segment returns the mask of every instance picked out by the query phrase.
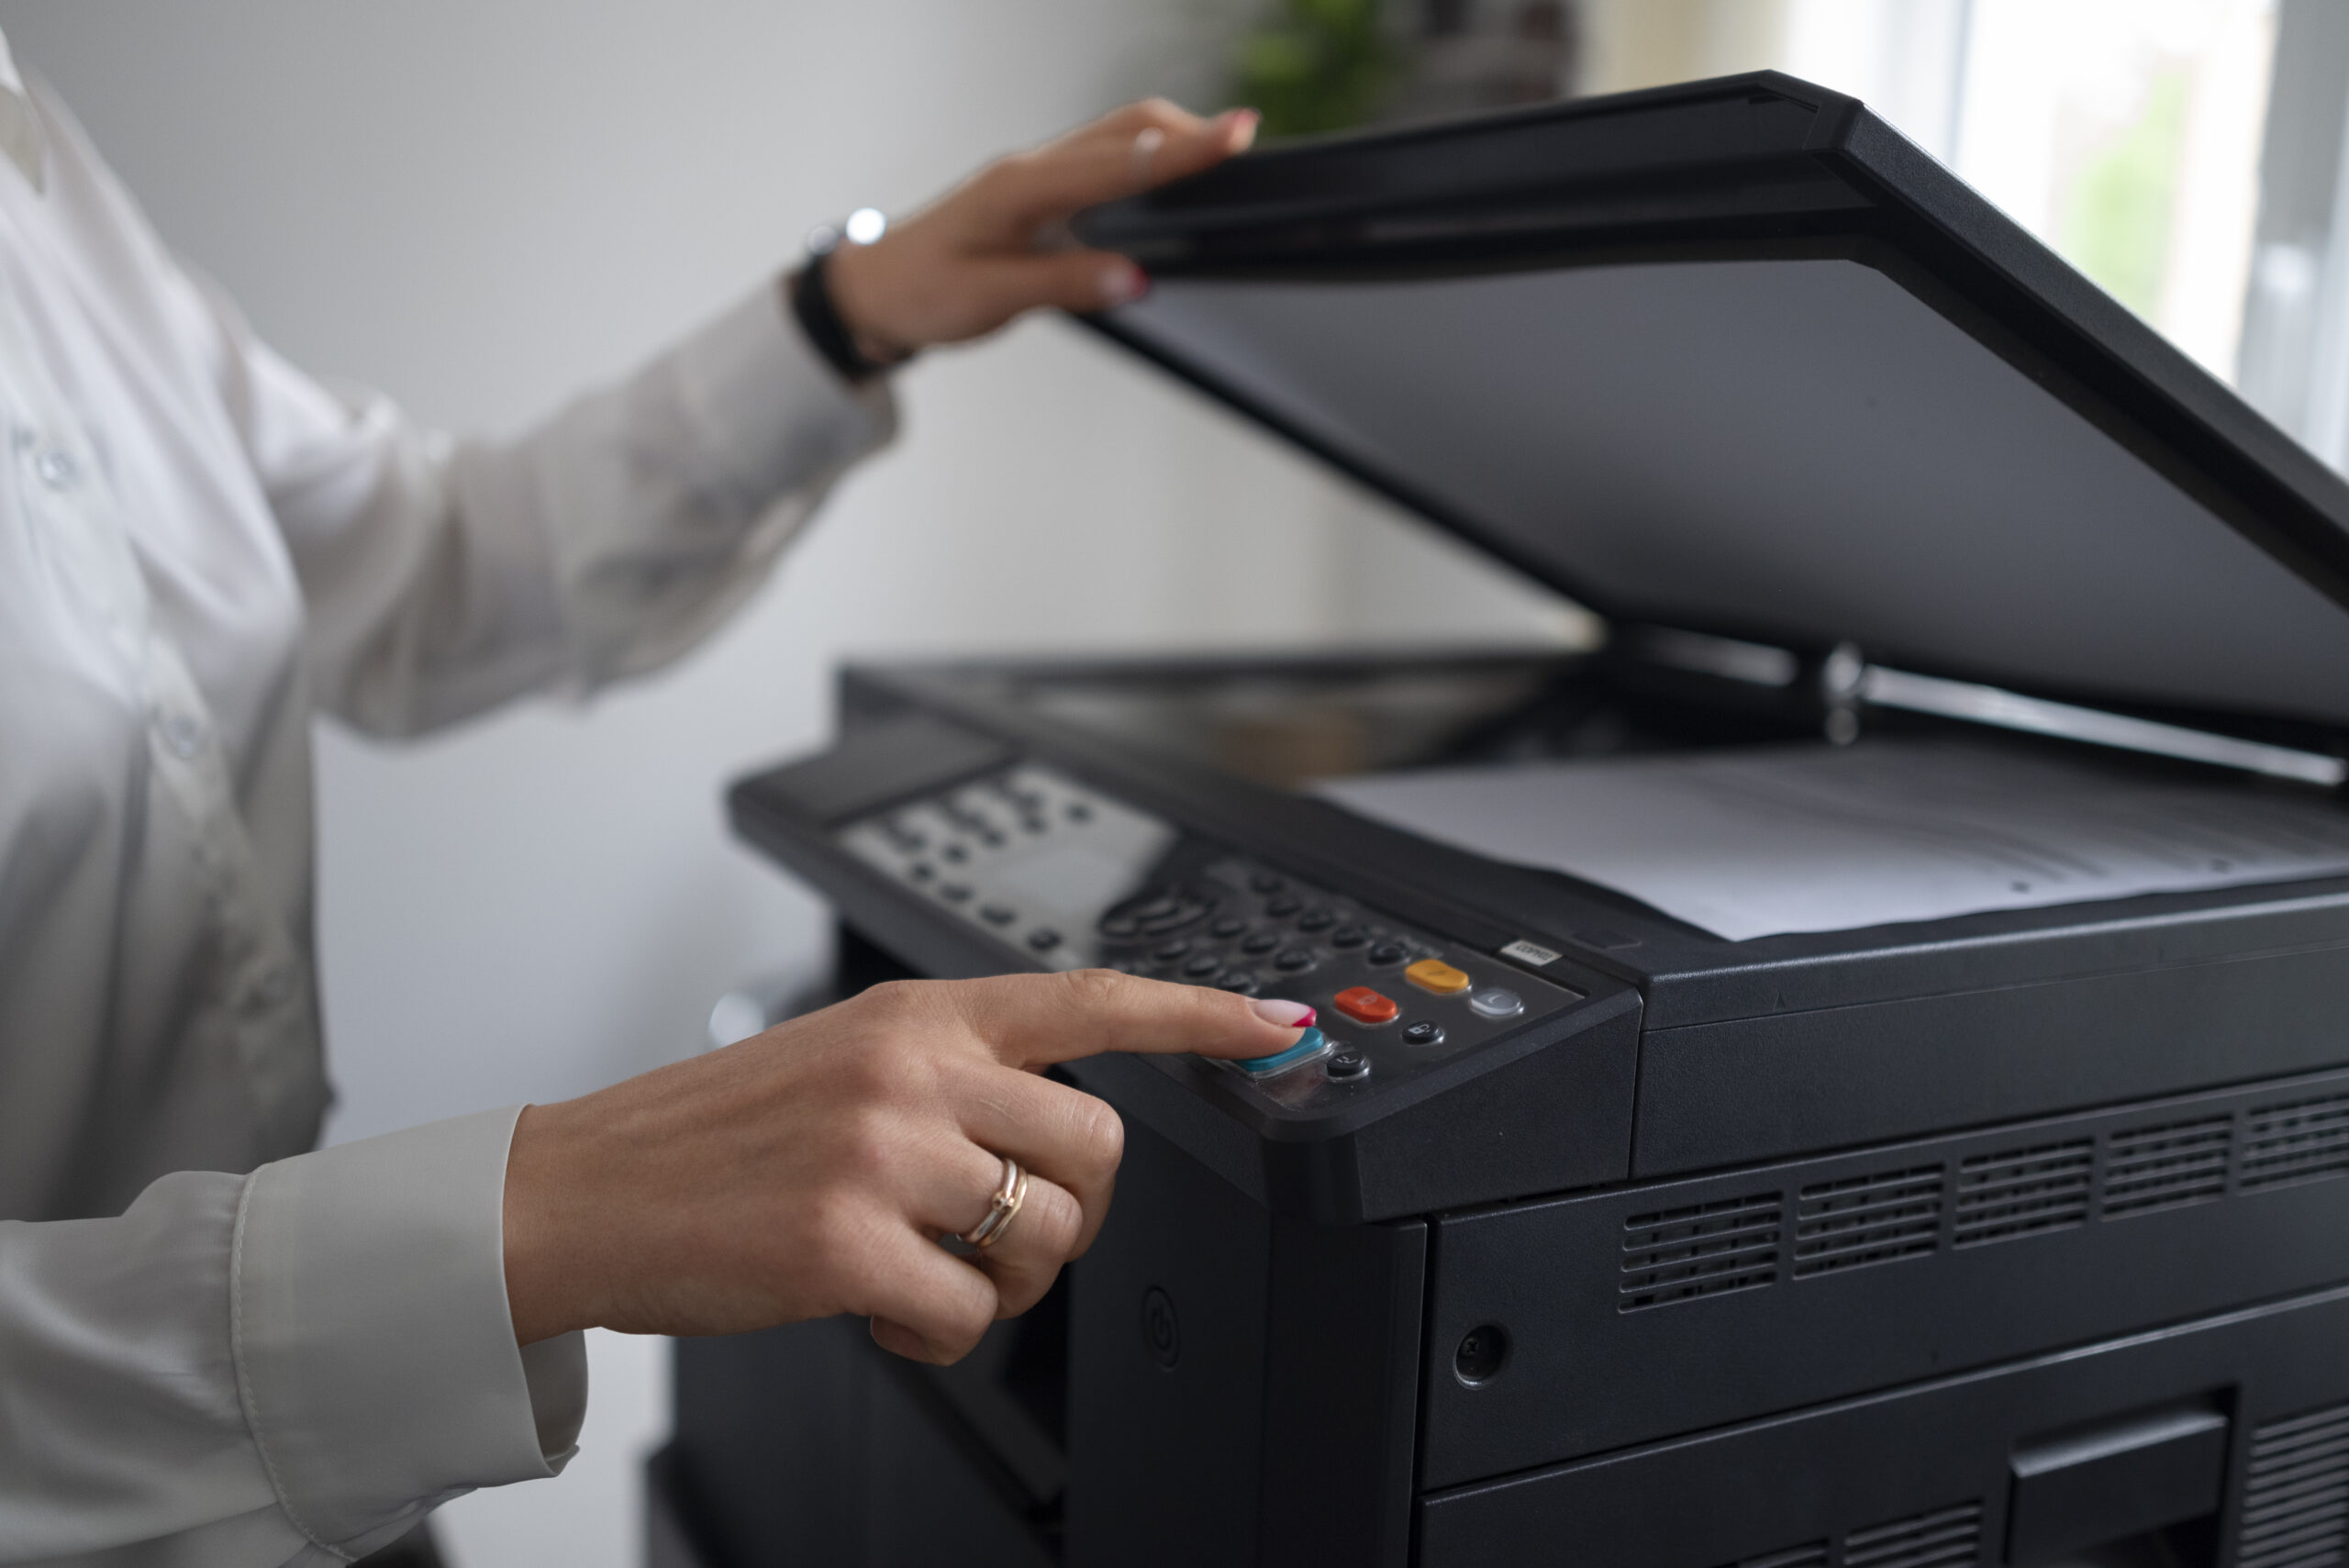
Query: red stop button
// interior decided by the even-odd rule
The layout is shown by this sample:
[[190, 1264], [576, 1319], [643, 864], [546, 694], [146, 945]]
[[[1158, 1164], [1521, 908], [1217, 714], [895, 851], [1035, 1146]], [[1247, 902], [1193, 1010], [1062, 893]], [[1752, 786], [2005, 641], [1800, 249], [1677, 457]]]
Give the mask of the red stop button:
[[1355, 986], [1340, 992], [1333, 997], [1333, 1006], [1341, 1013], [1362, 1024], [1379, 1025], [1394, 1020], [1399, 1010], [1397, 1003], [1384, 995], [1368, 987]]

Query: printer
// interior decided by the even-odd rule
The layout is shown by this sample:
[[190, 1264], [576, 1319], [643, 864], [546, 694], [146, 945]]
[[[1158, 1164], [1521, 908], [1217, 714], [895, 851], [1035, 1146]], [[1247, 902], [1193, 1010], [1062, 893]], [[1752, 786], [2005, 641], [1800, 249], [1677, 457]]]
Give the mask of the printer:
[[[1043, 1306], [949, 1370], [893, 1362], [839, 1322], [678, 1346], [675, 1440], [653, 1461], [655, 1560], [729, 1568], [807, 1562], [1858, 1568], [2080, 1563], [2307, 1568], [2349, 1561], [2349, 487], [1854, 99], [1763, 74], [1267, 148], [1179, 184], [1084, 214], [1078, 234], [1147, 264], [1152, 295], [1092, 322], [1111, 351], [1131, 351], [1605, 619], [1595, 651], [1492, 650], [1276, 658], [933, 662], [846, 669], [834, 744], [733, 788], [735, 828], [837, 907], [841, 984], [1097, 965], [1314, 1003], [1325, 1038], [1297, 1062], [1101, 1056], [1064, 1070], [1124, 1117], [1130, 1150], [1107, 1228]], [[1750, 931], [1528, 840], [1484, 807], [1447, 820], [1377, 791], [1419, 778], [1642, 782], [1877, 757], [2059, 776], [2277, 823], [2302, 846], [2258, 871], [2190, 847], [2169, 882], [2071, 883], [1885, 916], [1848, 855], [1810, 916]], [[1806, 883], [1805, 828], [1732, 829], [1792, 857], [1773, 876]], [[1616, 845], [1609, 806], [1522, 818]], [[1913, 802], [1886, 845], [1932, 838], [1938, 806]], [[2180, 842], [2148, 829], [2129, 852], [2158, 862]]]

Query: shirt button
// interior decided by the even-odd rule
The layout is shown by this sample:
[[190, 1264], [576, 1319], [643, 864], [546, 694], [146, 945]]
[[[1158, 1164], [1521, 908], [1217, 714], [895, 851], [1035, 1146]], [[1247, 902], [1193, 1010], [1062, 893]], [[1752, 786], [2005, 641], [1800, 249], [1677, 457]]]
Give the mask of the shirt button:
[[48, 448], [39, 452], [34, 461], [35, 473], [44, 484], [53, 490], [61, 492], [72, 488], [78, 478], [78, 465], [69, 452], [56, 448]]
[[194, 758], [202, 748], [205, 738], [205, 728], [200, 721], [186, 713], [174, 712], [165, 715], [161, 721], [161, 729], [163, 740], [170, 751], [184, 761]]

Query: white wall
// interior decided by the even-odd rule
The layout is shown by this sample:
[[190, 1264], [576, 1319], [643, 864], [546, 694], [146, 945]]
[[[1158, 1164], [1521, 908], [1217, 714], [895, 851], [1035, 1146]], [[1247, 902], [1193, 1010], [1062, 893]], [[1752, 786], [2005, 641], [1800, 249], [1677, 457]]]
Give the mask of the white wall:
[[[845, 651], [1257, 643], [1554, 628], [1541, 603], [1404, 528], [1063, 324], [1044, 322], [977, 350], [939, 356], [905, 377], [907, 434], [897, 450], [853, 479], [774, 585], [713, 644], [659, 677], [580, 709], [529, 705], [419, 745], [385, 749], [321, 730], [322, 944], [340, 1139], [489, 1105], [575, 1094], [696, 1048], [712, 999], [744, 980], [819, 960], [824, 920], [815, 902], [727, 840], [718, 795], [729, 775], [821, 740], [830, 669]], [[0, 19], [20, 58], [59, 85], [170, 239], [240, 298], [264, 332], [302, 364], [384, 386], [422, 417], [480, 434], [517, 430], [584, 380], [611, 373], [776, 269], [808, 226], [862, 203], [904, 207], [975, 163], [1146, 89], [1197, 93], [1218, 76], [1219, 0], [412, 0], [371, 6], [315, 0], [6, 0]], [[583, 1457], [560, 1483], [467, 1498], [444, 1514], [464, 1564], [618, 1564], [634, 1555], [634, 1461], [662, 1418], [659, 1347], [607, 1337], [595, 1346], [598, 1391]]]

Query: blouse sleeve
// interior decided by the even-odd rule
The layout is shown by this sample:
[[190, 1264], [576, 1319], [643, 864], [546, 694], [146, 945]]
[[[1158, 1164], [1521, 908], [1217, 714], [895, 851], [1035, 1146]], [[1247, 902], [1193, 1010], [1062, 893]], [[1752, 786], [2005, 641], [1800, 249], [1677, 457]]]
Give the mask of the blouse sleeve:
[[417, 425], [380, 395], [332, 390], [303, 374], [257, 339], [225, 300], [206, 295], [223, 395], [284, 536], [306, 598], [311, 683], [318, 704], [367, 732], [402, 735], [451, 722], [520, 693], [554, 686], [584, 691], [656, 666], [690, 648], [755, 587], [848, 468], [895, 433], [895, 402], [883, 383], [852, 387], [809, 347], [771, 282], [617, 384], [582, 395], [528, 435], [507, 443], [461, 441]]
[[107, 1552], [202, 1568], [342, 1562], [396, 1538], [431, 1507], [473, 1488], [555, 1474], [573, 1453], [587, 1397], [584, 1341], [574, 1333], [517, 1350], [504, 1285], [501, 1200], [515, 1108], [428, 1125], [265, 1165], [248, 1176], [191, 1172], [160, 1179], [117, 1218], [0, 1225], [0, 1562], [26, 1563]]

